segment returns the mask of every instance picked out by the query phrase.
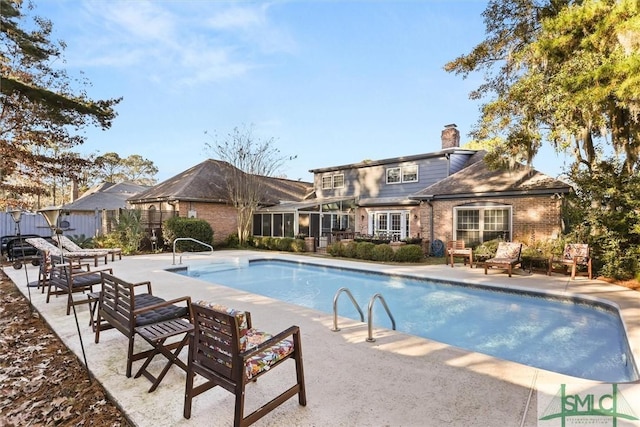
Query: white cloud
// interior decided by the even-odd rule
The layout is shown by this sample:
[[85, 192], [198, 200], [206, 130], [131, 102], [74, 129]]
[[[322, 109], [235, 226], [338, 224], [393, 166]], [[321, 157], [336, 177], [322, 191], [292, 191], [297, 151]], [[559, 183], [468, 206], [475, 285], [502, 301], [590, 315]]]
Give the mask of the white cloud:
[[233, 7], [219, 12], [207, 20], [209, 25], [213, 28], [221, 30], [247, 29], [265, 25], [265, 7], [255, 8], [244, 7], [246, 8]]
[[196, 85], [241, 76], [265, 62], [270, 62], [269, 55], [276, 53], [289, 53], [295, 50], [295, 44], [287, 34], [270, 23], [268, 18], [269, 4], [244, 7], [230, 6], [225, 2], [206, 1], [184, 2], [162, 1], [114, 1], [104, 2], [86, 1], [83, 8], [79, 34], [73, 33], [74, 40], [68, 43], [75, 47], [70, 63], [80, 67], [108, 66], [121, 69], [129, 73], [144, 73], [167, 88], [173, 85]]

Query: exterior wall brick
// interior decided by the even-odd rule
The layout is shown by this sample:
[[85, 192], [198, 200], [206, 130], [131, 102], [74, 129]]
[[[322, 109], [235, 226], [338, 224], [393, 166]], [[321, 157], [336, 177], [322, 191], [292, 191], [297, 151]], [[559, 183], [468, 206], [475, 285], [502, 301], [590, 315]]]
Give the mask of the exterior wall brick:
[[[512, 241], [517, 241], [526, 244], [530, 244], [536, 241], [557, 237], [562, 231], [561, 216], [562, 200], [545, 195], [521, 197], [473, 199], [474, 203], [490, 202], [512, 206]], [[433, 216], [433, 237], [444, 242], [453, 238], [454, 229], [453, 216], [453, 208], [468, 204], [471, 200], [454, 200], [436, 201], [431, 203], [421, 203], [420, 216], [421, 237], [429, 239], [431, 235], [431, 222]]]
[[207, 221], [211, 226], [214, 232], [214, 244], [221, 244], [231, 234], [237, 233], [237, 218], [236, 209], [229, 205], [217, 203], [193, 202], [181, 201], [171, 205], [165, 202], [159, 203], [154, 203], [136, 204], [135, 208], [144, 210], [148, 210], [152, 206], [159, 210], [173, 210], [181, 217], [188, 217], [191, 210], [195, 213], [197, 218]]
[[179, 216], [183, 217], [187, 217], [190, 211], [195, 211], [197, 218], [207, 221], [211, 226], [214, 232], [214, 244], [222, 243], [229, 235], [237, 233], [237, 212], [235, 208], [229, 205], [216, 203], [190, 202], [180, 202], [178, 206]]

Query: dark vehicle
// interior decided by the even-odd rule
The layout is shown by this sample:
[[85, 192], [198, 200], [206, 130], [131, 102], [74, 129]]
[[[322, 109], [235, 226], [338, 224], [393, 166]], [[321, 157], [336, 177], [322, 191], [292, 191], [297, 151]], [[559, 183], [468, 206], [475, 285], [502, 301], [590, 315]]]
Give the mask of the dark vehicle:
[[21, 269], [23, 262], [29, 261], [36, 267], [39, 263], [39, 253], [37, 249], [26, 242], [25, 239], [39, 237], [44, 238], [53, 243], [51, 237], [45, 237], [34, 234], [26, 234], [22, 235], [12, 235], [2, 236], [0, 239], [0, 255], [6, 256], [9, 262], [12, 262], [15, 269]]

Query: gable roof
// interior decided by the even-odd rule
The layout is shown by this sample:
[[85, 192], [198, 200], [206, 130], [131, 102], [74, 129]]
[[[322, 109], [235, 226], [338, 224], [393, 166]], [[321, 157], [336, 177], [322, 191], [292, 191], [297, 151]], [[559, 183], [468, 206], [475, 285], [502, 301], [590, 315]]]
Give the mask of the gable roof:
[[462, 148], [455, 147], [433, 152], [415, 155], [397, 157], [377, 160], [366, 160], [356, 163], [312, 169], [308, 172], [315, 173], [319, 173], [343, 170], [346, 169], [356, 169], [366, 167], [376, 166], [388, 164], [393, 164], [405, 162], [409, 162], [432, 158], [444, 157], [451, 154], [467, 154], [475, 153], [477, 150], [462, 149]]
[[[208, 159], [184, 171], [129, 199], [130, 203], [138, 203], [175, 200], [226, 203], [228, 199], [228, 192], [226, 182], [227, 178], [236, 168], [227, 162], [212, 159]], [[280, 200], [301, 200], [312, 191], [312, 183], [269, 177], [262, 177], [266, 188], [264, 198], [264, 203], [275, 203]]]
[[91, 188], [75, 201], [63, 206], [62, 209], [73, 211], [93, 211], [96, 209], [114, 210], [127, 207], [127, 199], [149, 188], [149, 187], [130, 182], [112, 183], [105, 182]]
[[410, 196], [413, 200], [428, 200], [435, 199], [485, 197], [567, 193], [572, 189], [569, 184], [544, 174], [528, 166], [518, 164], [511, 170], [491, 170], [483, 159], [485, 152], [479, 152], [470, 159], [467, 166], [458, 172]]

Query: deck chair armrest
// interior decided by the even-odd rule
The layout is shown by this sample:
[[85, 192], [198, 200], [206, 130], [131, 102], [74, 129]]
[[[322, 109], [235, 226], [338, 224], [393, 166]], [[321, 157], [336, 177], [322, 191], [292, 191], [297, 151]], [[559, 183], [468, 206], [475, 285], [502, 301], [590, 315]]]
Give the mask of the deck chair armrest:
[[182, 297], [170, 300], [155, 304], [147, 306], [142, 308], [136, 309], [133, 312], [134, 315], [138, 315], [146, 312], [153, 311], [160, 308], [169, 306], [181, 302], [186, 302], [190, 314], [191, 310], [190, 309], [191, 297], [187, 296], [188, 297]]
[[108, 272], [109, 274], [113, 274], [113, 269], [110, 267], [103, 267], [103, 268], [92, 270], [87, 272], [93, 273]]
[[295, 334], [299, 333], [299, 327], [294, 325], [275, 335], [261, 343], [257, 346], [250, 349], [242, 353], [240, 353], [240, 357], [244, 360], [248, 359], [253, 356], [269, 348], [282, 341], [286, 338]]
[[145, 282], [140, 282], [132, 284], [132, 286], [133, 288], [146, 285], [147, 289], [147, 293], [152, 294], [151, 283], [150, 281], [143, 281]]
[[92, 271], [72, 272], [71, 275], [72, 278], [87, 276], [89, 275], [93, 275], [100, 272], [101, 271], [110, 272], [108, 273], [112, 274], [112, 269], [110, 268], [106, 268], [104, 269], [99, 270], [95, 271]]

